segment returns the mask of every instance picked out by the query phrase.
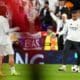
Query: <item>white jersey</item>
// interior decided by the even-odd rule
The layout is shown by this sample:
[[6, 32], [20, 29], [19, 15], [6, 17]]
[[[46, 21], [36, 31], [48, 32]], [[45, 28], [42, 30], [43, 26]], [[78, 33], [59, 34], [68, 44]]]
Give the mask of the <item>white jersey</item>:
[[67, 23], [68, 19], [65, 20], [65, 23], [63, 23], [63, 20], [58, 18], [55, 14], [51, 12], [50, 14], [53, 20], [55, 20], [57, 24], [57, 34], [59, 32], [61, 28], [63, 28], [66, 23]]
[[[55, 20], [57, 24], [57, 32], [58, 34], [61, 28], [63, 29], [69, 19], [66, 19], [64, 24], [63, 21], [63, 20], [58, 18], [55, 14], [51, 12], [50, 14], [54, 21]], [[64, 43], [65, 43], [67, 35], [67, 34], [66, 32], [63, 36]]]
[[10, 28], [9, 24], [8, 19], [3, 16], [0, 16], [0, 56], [13, 55], [14, 55], [14, 51], [12, 46], [12, 42], [10, 38], [10, 33], [12, 33], [18, 30], [19, 28], [18, 27], [10, 29]]
[[8, 33], [9, 31], [9, 23], [7, 19], [8, 18], [6, 18], [2, 16], [0, 16], [0, 45], [12, 44], [11, 43], [11, 41]]
[[74, 21], [75, 20], [69, 19], [71, 20], [68, 20], [62, 31], [58, 34], [60, 35], [64, 35], [63, 34], [67, 33], [67, 38], [65, 39], [77, 42], [80, 42], [80, 36], [79, 38], [80, 34], [80, 20], [78, 19]]

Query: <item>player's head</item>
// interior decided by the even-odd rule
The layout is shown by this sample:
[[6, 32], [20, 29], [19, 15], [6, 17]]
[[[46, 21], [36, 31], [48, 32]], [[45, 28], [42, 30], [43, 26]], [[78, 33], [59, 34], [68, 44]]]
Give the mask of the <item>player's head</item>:
[[49, 6], [49, 2], [47, 1], [45, 1], [44, 6], [46, 8], [50, 7]]
[[65, 21], [66, 21], [68, 17], [67, 18], [67, 14], [63, 13], [62, 16], [62, 20]]
[[51, 24], [49, 27], [48, 25], [47, 32], [50, 33], [53, 31], [53, 26]]
[[7, 10], [5, 6], [0, 6], [0, 16], [6, 16]]
[[71, 12], [72, 18], [73, 20], [77, 20], [78, 16], [77, 15], [77, 10], [72, 10]]

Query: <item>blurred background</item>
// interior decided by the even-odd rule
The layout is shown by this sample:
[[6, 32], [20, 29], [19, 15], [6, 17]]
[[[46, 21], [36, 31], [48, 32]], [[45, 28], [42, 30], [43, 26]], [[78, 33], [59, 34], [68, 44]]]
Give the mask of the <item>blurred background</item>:
[[[7, 80], [13, 80], [13, 78], [15, 78], [15, 80], [31, 80], [29, 79], [37, 80], [41, 79], [46, 80], [64, 80], [64, 77], [66, 77], [65, 80], [74, 80], [74, 76], [76, 80], [79, 80], [79, 75], [77, 75], [69, 73], [70, 74], [59, 73], [56, 69], [59, 65], [52, 66], [47, 64], [60, 64], [61, 64], [62, 60], [62, 54], [61, 54], [63, 49], [64, 43], [64, 42], [61, 37], [60, 39], [54, 38], [53, 43], [53, 49], [51, 48], [45, 50], [44, 48], [46, 43], [45, 39], [46, 39], [48, 33], [47, 32], [48, 28], [51, 26], [52, 31], [55, 32], [60, 31], [62, 27], [63, 23], [58, 24], [59, 19], [60, 20], [64, 21], [64, 17], [63, 19], [62, 17], [64, 13], [67, 17], [67, 19], [71, 19], [71, 11], [74, 10], [78, 10], [78, 15], [80, 19], [80, 0], [0, 0], [0, 7], [1, 13], [2, 13], [8, 18], [10, 26], [10, 28], [14, 28], [17, 26], [19, 27], [19, 31], [15, 32], [16, 33], [12, 36], [13, 42], [13, 47], [15, 51], [15, 63], [18, 69], [22, 74], [22, 76], [16, 77], [15, 77], [11, 78], [10, 76], [6, 77], [6, 79]], [[67, 59], [67, 63], [70, 64], [75, 64], [76, 58], [73, 53], [74, 53], [74, 50], [72, 50], [69, 55]], [[3, 64], [7, 67], [4, 67], [4, 71], [5, 69], [7, 73], [8, 64], [7, 66], [7, 64]], [[8, 60], [6, 56], [3, 61], [7, 63]], [[27, 65], [29, 64], [45, 64], [47, 65]], [[54, 15], [54, 17], [50, 14], [53, 13]], [[18, 40], [16, 36], [16, 34], [18, 36]], [[5, 79], [1, 78], [2, 80], [6, 80]], [[4, 14], [5, 10], [6, 12], [6, 14]], [[58, 49], [54, 47], [56, 47], [57, 45]], [[68, 76], [71, 75], [72, 77]], [[57, 72], [58, 74], [58, 75], [56, 74]], [[69, 77], [71, 78], [68, 78]]]

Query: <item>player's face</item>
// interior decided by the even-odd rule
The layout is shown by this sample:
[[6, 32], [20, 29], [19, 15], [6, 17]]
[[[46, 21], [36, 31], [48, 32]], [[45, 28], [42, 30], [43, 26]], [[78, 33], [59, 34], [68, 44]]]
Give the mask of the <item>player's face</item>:
[[62, 16], [62, 20], [65, 21], [66, 21], [67, 17], [66, 16]]
[[78, 16], [77, 17], [77, 13], [73, 13], [72, 15], [72, 19], [75, 20], [77, 20]]

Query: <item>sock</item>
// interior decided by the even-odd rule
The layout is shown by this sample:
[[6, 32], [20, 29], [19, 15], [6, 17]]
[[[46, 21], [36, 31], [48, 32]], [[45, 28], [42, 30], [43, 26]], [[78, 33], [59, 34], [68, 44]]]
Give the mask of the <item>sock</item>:
[[14, 66], [10, 68], [11, 72], [11, 73], [15, 73], [16, 71]]
[[66, 68], [66, 65], [62, 65], [63, 68]]

